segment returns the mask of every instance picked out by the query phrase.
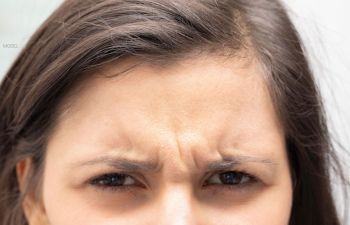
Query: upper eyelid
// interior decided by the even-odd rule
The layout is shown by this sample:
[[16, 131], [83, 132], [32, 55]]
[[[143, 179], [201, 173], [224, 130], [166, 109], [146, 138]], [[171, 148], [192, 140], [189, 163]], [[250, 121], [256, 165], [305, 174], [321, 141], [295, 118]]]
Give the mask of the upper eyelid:
[[[245, 172], [235, 171], [226, 171], [228, 172], [224, 172], [222, 173], [234, 172], [241, 173], [245, 176], [249, 178], [250, 178], [250, 179], [249, 183], [254, 182], [261, 182], [261, 180], [255, 176]], [[222, 174], [220, 173], [216, 173], [214, 174], [207, 179], [208, 180], [213, 177]], [[237, 184], [240, 185], [242, 184]]]
[[251, 177], [258, 181], [263, 182], [259, 175], [258, 175], [254, 173], [246, 171], [248, 170], [238, 169], [234, 169], [230, 170], [222, 170], [214, 171], [206, 173], [206, 175], [202, 178], [201, 183], [215, 175], [223, 173], [232, 172], [239, 172]]
[[[90, 184], [88, 185], [93, 185], [93, 181], [103, 177], [107, 175], [117, 174], [118, 175], [124, 175], [126, 177], [130, 177], [135, 180], [136, 185], [140, 186], [141, 183], [143, 187], [144, 186], [148, 187], [149, 185], [145, 178], [141, 178], [144, 176], [133, 174], [131, 174], [127, 172], [123, 172], [119, 171], [120, 172], [106, 172], [99, 175], [94, 176], [86, 181], [85, 183]], [[134, 186], [132, 185], [122, 185], [125, 186]]]

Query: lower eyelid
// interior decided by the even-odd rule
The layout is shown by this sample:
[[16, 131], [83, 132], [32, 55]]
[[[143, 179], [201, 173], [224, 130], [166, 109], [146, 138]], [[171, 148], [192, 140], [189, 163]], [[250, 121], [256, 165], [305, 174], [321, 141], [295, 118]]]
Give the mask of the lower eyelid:
[[258, 179], [254, 177], [249, 177], [250, 180], [245, 182], [246, 183], [236, 184], [207, 184], [207, 183], [204, 185], [205, 187], [210, 186], [225, 186], [233, 188], [231, 187], [237, 187], [235, 188], [239, 187], [253, 185], [259, 183], [260, 183], [262, 182]]
[[261, 182], [260, 182], [256, 180], [243, 184], [233, 185], [224, 185], [220, 184], [208, 185], [204, 187], [204, 190], [209, 191], [210, 191], [216, 194], [222, 192], [226, 192], [229, 194], [236, 194], [234, 193], [244, 194], [253, 193], [258, 190], [262, 186]]
[[96, 187], [97, 186], [93, 187], [99, 191], [110, 192], [132, 192], [134, 187], [129, 187], [132, 185], [126, 185], [124, 186], [114, 186], [116, 187], [110, 186], [104, 186]]

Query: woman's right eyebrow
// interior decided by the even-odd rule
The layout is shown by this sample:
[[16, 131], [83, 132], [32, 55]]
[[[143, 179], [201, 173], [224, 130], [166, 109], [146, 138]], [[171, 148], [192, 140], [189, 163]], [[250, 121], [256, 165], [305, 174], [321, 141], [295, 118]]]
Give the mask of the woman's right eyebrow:
[[160, 166], [158, 162], [154, 161], [145, 161], [130, 159], [122, 157], [102, 156], [103, 157], [99, 157], [90, 160], [84, 161], [74, 164], [74, 167], [81, 167], [90, 166], [101, 165], [106, 165], [120, 170], [127, 171], [138, 171], [151, 172], [155, 172], [159, 170]]

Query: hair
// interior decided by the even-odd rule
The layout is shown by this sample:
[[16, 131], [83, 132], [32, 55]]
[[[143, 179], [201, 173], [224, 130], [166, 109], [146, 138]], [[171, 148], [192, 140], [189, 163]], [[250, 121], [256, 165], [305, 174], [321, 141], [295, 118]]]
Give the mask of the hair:
[[[340, 225], [332, 194], [330, 175], [332, 167], [341, 176], [340, 164], [335, 155], [330, 139], [321, 98], [308, 62], [304, 46], [282, 3], [276, 0], [102, 0], [66, 0], [41, 26], [31, 38], [6, 75], [0, 87], [0, 225], [23, 225], [27, 224], [22, 207], [22, 202], [25, 194], [33, 191], [39, 186], [48, 135], [55, 122], [55, 115], [59, 114], [58, 106], [65, 94], [75, 86], [88, 72], [101, 67], [108, 62], [120, 60], [125, 57], [135, 57], [156, 62], [172, 63], [177, 59], [182, 59], [194, 51], [217, 53], [228, 50], [234, 54], [241, 50], [253, 52], [263, 72], [270, 95], [285, 132], [286, 147], [294, 185], [290, 225]], [[31, 157], [33, 165], [24, 191], [20, 191], [16, 173], [16, 165], [19, 161]]]

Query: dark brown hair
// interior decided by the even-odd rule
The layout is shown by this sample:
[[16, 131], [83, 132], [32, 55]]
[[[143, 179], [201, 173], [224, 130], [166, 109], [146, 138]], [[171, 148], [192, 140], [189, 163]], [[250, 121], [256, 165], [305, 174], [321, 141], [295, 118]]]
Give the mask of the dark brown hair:
[[[26, 224], [21, 204], [25, 193], [32, 191], [38, 186], [41, 166], [45, 158], [45, 145], [50, 129], [54, 124], [58, 104], [63, 97], [88, 71], [101, 67], [106, 63], [123, 57], [134, 56], [153, 61], [171, 63], [175, 60], [188, 56], [190, 52], [197, 50], [204, 52], [218, 52], [230, 50], [233, 54], [241, 50], [252, 51], [263, 70], [277, 113], [284, 128], [290, 165], [292, 169], [294, 186], [293, 203], [290, 225], [340, 225], [331, 191], [330, 170], [331, 166], [340, 172], [329, 137], [321, 100], [306, 58], [305, 50], [297, 33], [284, 8], [278, 0], [107, 0], [67, 0], [53, 13], [32, 37], [5, 77], [0, 88], [0, 225], [22, 225]], [[15, 169], [17, 162], [28, 157], [32, 158], [34, 165], [29, 182], [24, 193], [19, 192]]]

